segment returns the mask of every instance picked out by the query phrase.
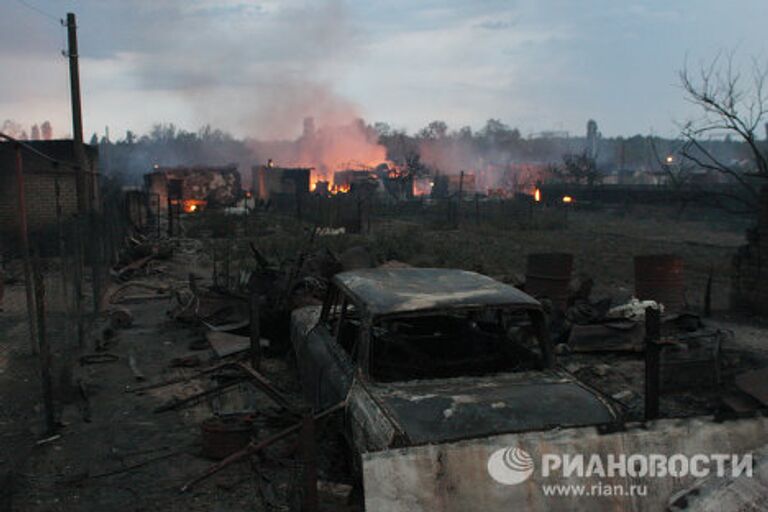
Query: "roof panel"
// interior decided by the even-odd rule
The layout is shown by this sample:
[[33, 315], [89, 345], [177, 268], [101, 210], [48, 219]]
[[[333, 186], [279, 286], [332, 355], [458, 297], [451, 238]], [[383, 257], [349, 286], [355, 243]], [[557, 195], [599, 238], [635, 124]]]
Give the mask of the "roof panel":
[[415, 268], [405, 268], [389, 269], [378, 268], [349, 271], [337, 274], [334, 279], [337, 285], [364, 305], [372, 315], [378, 315], [447, 308], [463, 308], [477, 306], [521, 305], [536, 308], [540, 307], [539, 302], [516, 288], [499, 282], [489, 277], [473, 272], [455, 269]]

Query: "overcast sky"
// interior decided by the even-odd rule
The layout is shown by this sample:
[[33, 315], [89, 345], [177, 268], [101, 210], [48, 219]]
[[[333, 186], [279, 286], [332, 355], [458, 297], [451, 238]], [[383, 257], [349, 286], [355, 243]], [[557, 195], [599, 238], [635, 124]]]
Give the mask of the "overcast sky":
[[604, 135], [676, 134], [675, 125], [693, 115], [677, 84], [677, 73], [687, 62], [692, 68], [721, 52], [735, 50], [739, 58], [768, 58], [768, 0], [580, 0], [359, 0], [335, 1], [253, 0], [0, 0], [0, 121], [8, 117], [26, 125], [50, 119], [58, 136], [70, 131], [67, 63], [61, 53], [66, 43], [66, 30], [55, 21], [70, 10], [78, 15], [84, 119], [87, 136], [108, 126], [114, 136], [122, 137], [127, 128], [142, 133], [156, 122], [172, 122], [191, 131], [207, 123], [239, 135], [281, 137], [299, 134], [302, 116], [312, 115], [322, 122], [339, 122], [355, 116], [414, 131], [439, 118], [455, 129], [467, 124], [477, 129], [489, 118], [498, 118], [526, 133], [560, 129], [582, 135], [587, 120], [594, 117]]

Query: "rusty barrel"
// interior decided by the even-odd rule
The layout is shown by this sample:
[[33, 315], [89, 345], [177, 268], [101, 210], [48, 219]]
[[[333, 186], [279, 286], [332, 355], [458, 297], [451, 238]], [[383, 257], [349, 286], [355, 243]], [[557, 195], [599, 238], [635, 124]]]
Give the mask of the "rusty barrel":
[[684, 295], [684, 265], [683, 260], [680, 256], [665, 254], [658, 254], [654, 255], [644, 255], [636, 256], [634, 260], [635, 282], [635, 294], [639, 300], [654, 300], [663, 304], [667, 312], [681, 311], [684, 307], [685, 302]]
[[525, 292], [537, 298], [545, 298], [551, 300], [554, 306], [565, 309], [569, 293], [569, 287], [573, 266], [573, 255], [569, 253], [535, 253], [528, 255], [526, 277]]
[[222, 459], [244, 448], [250, 440], [254, 429], [254, 415], [242, 413], [234, 413], [207, 418], [201, 425], [202, 437], [202, 452], [205, 457], [216, 460]]

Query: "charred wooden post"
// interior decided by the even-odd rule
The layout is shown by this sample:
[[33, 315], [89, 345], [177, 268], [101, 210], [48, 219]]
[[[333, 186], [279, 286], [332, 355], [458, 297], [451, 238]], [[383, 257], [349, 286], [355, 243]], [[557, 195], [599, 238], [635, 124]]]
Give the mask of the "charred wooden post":
[[156, 231], [156, 235], [159, 240], [161, 232], [160, 222], [161, 218], [160, 197], [157, 193], [152, 196], [156, 199], [156, 208], [155, 219]]
[[37, 330], [38, 340], [40, 372], [42, 388], [45, 420], [46, 428], [49, 435], [53, 434], [55, 430], [55, 423], [52, 384], [51, 371], [51, 357], [50, 348], [46, 334], [45, 315], [45, 293], [44, 278], [40, 264], [39, 259], [36, 254], [33, 263], [33, 273], [35, 293]]
[[660, 342], [661, 332], [661, 314], [659, 309], [648, 307], [645, 312], [645, 326], [646, 330], [645, 341], [645, 419], [650, 420], [658, 418], [659, 414], [660, 382], [660, 360], [662, 347]]
[[66, 325], [66, 333], [69, 337], [72, 332], [69, 319], [73, 316], [72, 303], [69, 299], [68, 291], [69, 283], [68, 283], [71, 273], [65, 271], [67, 260], [67, 255], [66, 238], [63, 223], [63, 214], [60, 195], [60, 183], [58, 177], [55, 178], [55, 197], [56, 219], [59, 255], [62, 292], [61, 295], [64, 299], [64, 308], [67, 320]]
[[225, 282], [224, 283], [224, 289], [229, 290], [231, 279], [231, 234], [226, 240], [225, 250], [224, 273]]
[[83, 254], [83, 244], [81, 236], [80, 220], [79, 217], [73, 225], [72, 240], [74, 251], [74, 258], [75, 262], [74, 269], [74, 285], [73, 289], [74, 295], [74, 304], [78, 344], [81, 349], [85, 346], [85, 328], [83, 304], [83, 277], [84, 273]]
[[16, 156], [15, 165], [17, 188], [17, 196], [19, 215], [19, 232], [22, 256], [24, 263], [23, 267], [24, 271], [26, 298], [27, 313], [31, 346], [33, 353], [37, 351], [37, 329], [35, 313], [35, 302], [32, 278], [32, 266], [30, 256], [28, 232], [26, 203], [23, 170], [23, 164], [20, 144], [16, 143], [15, 148]]
[[256, 371], [260, 370], [261, 355], [260, 334], [260, 314], [259, 310], [260, 302], [260, 296], [252, 293], [250, 296], [250, 351], [251, 365]]
[[706, 284], [704, 300], [704, 317], [707, 318], [711, 317], [711, 299], [712, 295], [713, 273], [713, 269], [714, 268], [710, 267]]
[[318, 508], [317, 477], [317, 463], [315, 439], [315, 431], [314, 418], [311, 412], [306, 412], [302, 418], [300, 438], [301, 438], [301, 446], [303, 477], [302, 512], [316, 512]]
[[89, 237], [88, 244], [90, 254], [92, 294], [93, 296], [93, 311], [95, 315], [100, 315], [101, 291], [102, 290], [100, 269], [101, 259], [101, 248], [100, 244], [104, 237], [103, 226], [93, 211], [90, 216], [90, 229], [91, 237]]
[[173, 209], [173, 205], [170, 196], [167, 201], [167, 208], [168, 224], [167, 233], [169, 237], [173, 237], [174, 235]]
[[212, 259], [212, 274], [211, 278], [214, 289], [218, 286], [218, 272], [217, 257], [217, 253], [215, 245], [211, 245]]

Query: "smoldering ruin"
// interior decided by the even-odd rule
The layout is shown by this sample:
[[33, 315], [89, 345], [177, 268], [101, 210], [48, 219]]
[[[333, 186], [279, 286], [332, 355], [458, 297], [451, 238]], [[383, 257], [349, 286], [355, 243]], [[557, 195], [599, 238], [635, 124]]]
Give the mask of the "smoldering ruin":
[[[146, 134], [83, 138], [75, 16], [67, 17], [74, 136], [61, 138], [48, 121], [28, 127], [7, 120], [0, 131], [0, 387], [0, 507], [4, 510], [358, 510], [379, 511], [553, 510], [712, 511], [763, 510], [768, 499], [768, 325], [765, 320], [768, 300], [768, 116], [761, 79], [739, 90], [739, 75], [718, 59], [699, 74], [679, 73], [682, 96], [708, 115], [673, 136], [603, 137], [596, 120], [584, 119], [583, 134], [554, 130], [525, 134], [496, 118], [473, 130], [435, 121], [415, 133], [360, 118], [360, 109], [325, 86], [280, 69], [261, 84], [269, 97], [254, 120], [267, 131], [238, 137], [207, 126], [195, 132], [160, 123]], [[339, 36], [324, 29], [290, 45], [335, 46]], [[305, 75], [325, 72], [320, 58], [306, 63]], [[299, 14], [287, 13], [280, 23], [296, 23]]]

